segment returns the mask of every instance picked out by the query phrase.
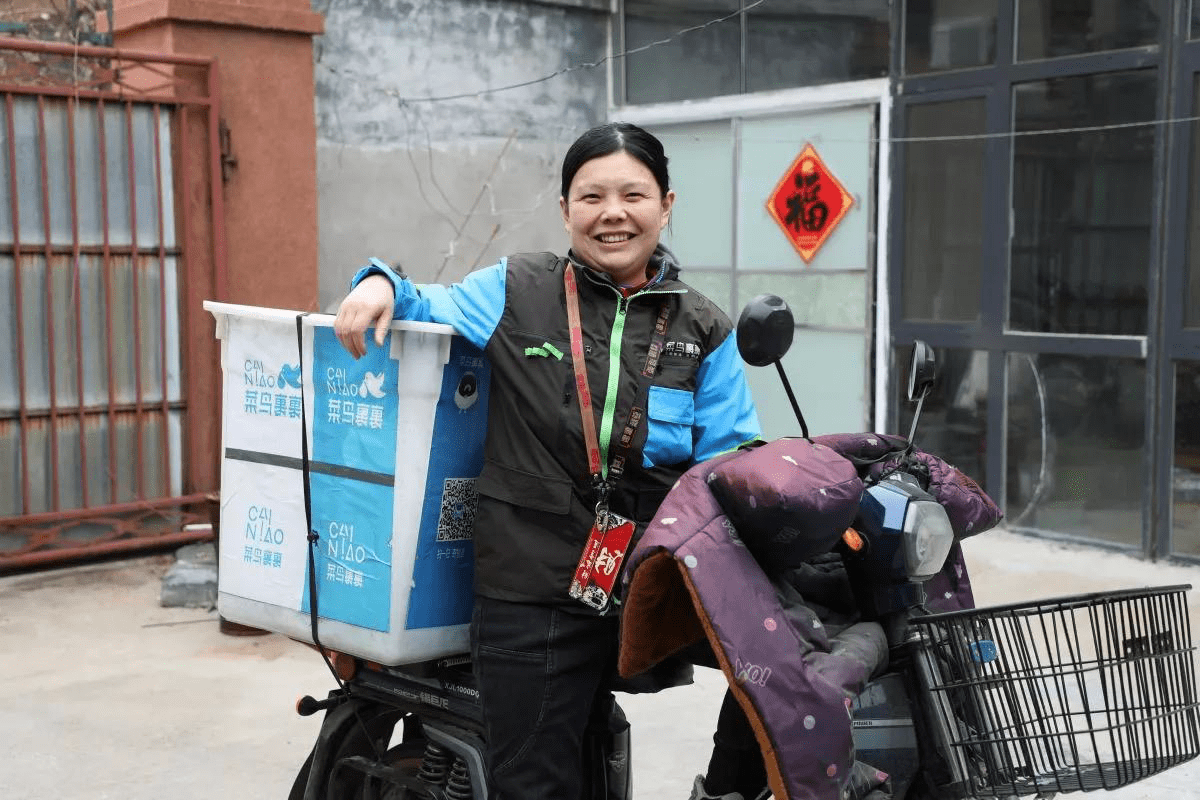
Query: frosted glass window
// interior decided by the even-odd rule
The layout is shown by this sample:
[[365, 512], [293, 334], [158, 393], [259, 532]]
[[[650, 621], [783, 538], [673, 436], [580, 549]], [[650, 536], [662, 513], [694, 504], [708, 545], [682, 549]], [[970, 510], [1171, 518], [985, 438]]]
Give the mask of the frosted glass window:
[[[866, 430], [867, 423], [867, 366], [868, 344], [865, 334], [798, 330], [791, 348], [782, 362], [812, 435]], [[784, 436], [799, 436], [801, 431], [776, 369], [772, 366], [759, 368], [747, 366], [747, 373], [765, 436], [769, 439]]]
[[730, 121], [656, 127], [652, 132], [662, 140], [668, 159], [672, 187], [677, 196], [669, 226], [662, 237], [685, 267], [730, 267], [732, 263], [732, 239], [734, 197], [733, 176], [733, 140]]
[[[819, 113], [799, 114], [743, 121], [739, 165], [739, 195], [744, 201], [740, 210], [739, 253], [738, 268], [746, 270], [865, 269], [869, 264], [870, 199], [875, 178], [872, 167], [874, 107], [861, 107]], [[830, 171], [854, 199], [853, 204], [810, 263], [806, 264], [767, 207], [767, 202], [809, 142]]]
[[720, 271], [704, 271], [692, 270], [684, 267], [680, 276], [683, 281], [712, 301], [728, 315], [735, 323], [740, 313], [740, 305], [736, 307], [731, 306], [732, 273], [728, 270]]
[[845, 328], [865, 328], [867, 324], [868, 292], [866, 272], [825, 274], [811, 271], [806, 273], [761, 275], [749, 274], [738, 275], [739, 308], [758, 294], [767, 293], [779, 295], [787, 302], [798, 325], [806, 325]]

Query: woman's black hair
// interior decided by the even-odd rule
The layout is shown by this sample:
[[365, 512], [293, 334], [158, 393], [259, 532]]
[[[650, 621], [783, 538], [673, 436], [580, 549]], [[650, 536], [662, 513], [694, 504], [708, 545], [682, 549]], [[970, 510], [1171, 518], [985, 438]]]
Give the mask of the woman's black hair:
[[572, 144], [564, 158], [562, 168], [562, 197], [567, 198], [572, 179], [585, 162], [619, 152], [626, 152], [644, 164], [653, 175], [664, 198], [669, 190], [668, 160], [661, 142], [652, 134], [633, 124], [625, 122], [614, 122], [595, 127], [584, 133]]

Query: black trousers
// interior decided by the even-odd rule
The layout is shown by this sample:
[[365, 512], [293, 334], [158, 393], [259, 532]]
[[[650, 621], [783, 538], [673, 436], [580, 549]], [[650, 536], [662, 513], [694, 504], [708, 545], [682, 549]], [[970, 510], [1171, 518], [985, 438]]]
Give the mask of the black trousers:
[[714, 736], [714, 747], [704, 779], [705, 788], [710, 795], [718, 796], [737, 791], [748, 800], [758, 797], [767, 786], [767, 778], [764, 760], [752, 727], [733, 694], [727, 690], [720, 711]]
[[486, 729], [487, 747], [486, 760], [491, 783], [491, 800], [581, 800], [583, 789], [583, 734], [594, 706], [603, 705], [608, 695], [604, 688], [615, 671], [618, 642], [618, 619], [575, 612], [563, 607], [513, 603], [476, 596], [471, 626], [471, 649]]

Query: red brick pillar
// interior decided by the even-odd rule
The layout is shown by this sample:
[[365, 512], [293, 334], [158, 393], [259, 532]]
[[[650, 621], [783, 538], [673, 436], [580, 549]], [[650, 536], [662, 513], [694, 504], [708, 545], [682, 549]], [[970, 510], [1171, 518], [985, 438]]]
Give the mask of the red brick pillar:
[[317, 309], [316, 126], [315, 122], [312, 36], [323, 32], [323, 18], [310, 10], [309, 0], [114, 0], [114, 47], [155, 52], [216, 57], [220, 115], [228, 134], [223, 202], [223, 222], [226, 257], [224, 301], [305, 310]]
[[[187, 382], [188, 423], [185, 493], [217, 489], [220, 475], [220, 368], [214, 321], [201, 305], [205, 299], [301, 310], [317, 310], [317, 264], [316, 147], [312, 37], [323, 32], [323, 17], [311, 11], [308, 0], [113, 0], [113, 38], [116, 49], [215, 58], [213, 77], [199, 95], [211, 94], [218, 102], [222, 146], [213, 146], [211, 117], [189, 112], [182, 136], [176, 127], [175, 157], [188, 161], [189, 186], [176, 186], [181, 200], [179, 214], [186, 218], [184, 250], [186, 270], [182, 341]], [[211, 180], [213, 159], [223, 162], [223, 179]], [[107, 20], [100, 18], [98, 28], [107, 29]]]

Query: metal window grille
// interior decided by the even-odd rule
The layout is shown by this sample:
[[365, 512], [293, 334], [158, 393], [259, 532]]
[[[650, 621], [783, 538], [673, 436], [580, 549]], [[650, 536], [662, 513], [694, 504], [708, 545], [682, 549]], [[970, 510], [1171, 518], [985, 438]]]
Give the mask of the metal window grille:
[[184, 528], [209, 519], [210, 492], [197, 492], [188, 473], [199, 453], [191, 452], [185, 331], [187, 284], [205, 277], [191, 273], [189, 229], [199, 226], [184, 198], [210, 190], [212, 218], [198, 224], [213, 233], [212, 261], [220, 261], [219, 178], [195, 168], [212, 160], [211, 141], [187, 132], [200, 120], [216, 137], [216, 99], [211, 80], [212, 63], [207, 59], [129, 54], [110, 49], [0, 40], [0, 360], [0, 444], [0, 570], [196, 538]]

